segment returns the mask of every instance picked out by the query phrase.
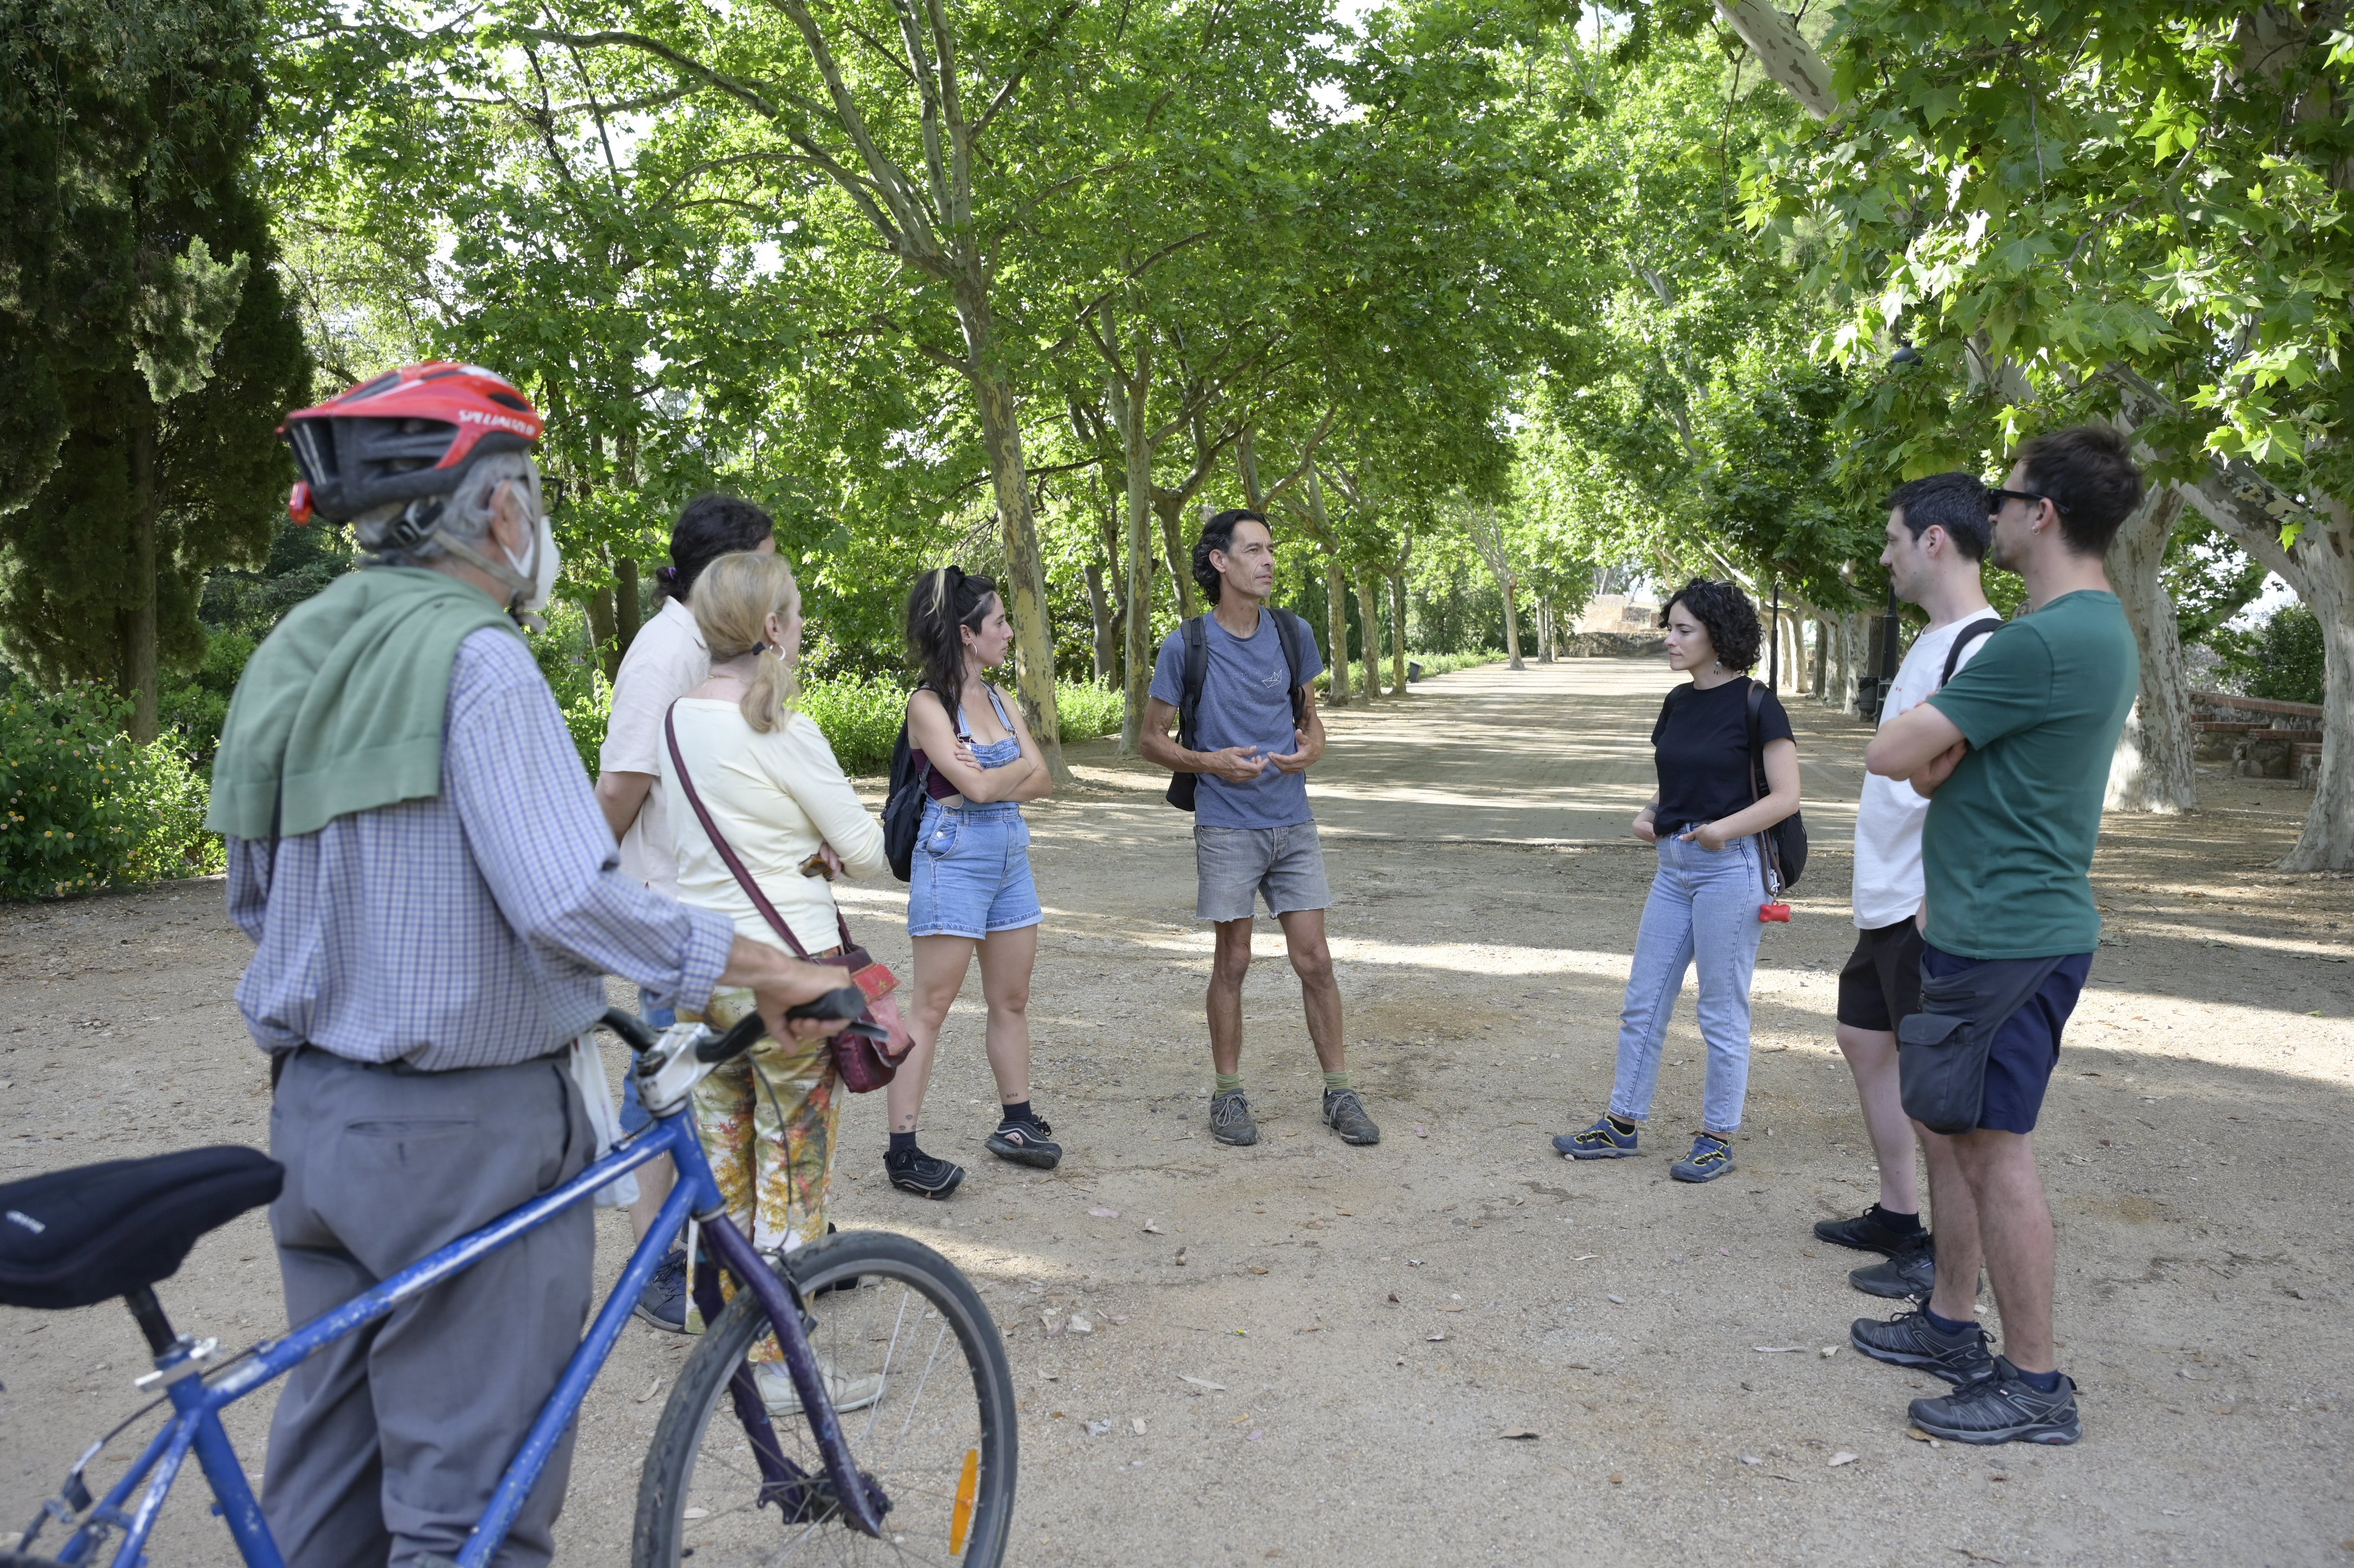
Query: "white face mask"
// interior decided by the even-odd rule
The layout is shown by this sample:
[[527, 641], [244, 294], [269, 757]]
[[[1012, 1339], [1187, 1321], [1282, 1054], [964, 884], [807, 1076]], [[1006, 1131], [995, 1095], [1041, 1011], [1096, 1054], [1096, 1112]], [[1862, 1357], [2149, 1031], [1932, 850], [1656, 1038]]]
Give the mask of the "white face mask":
[[539, 518], [534, 544], [532, 564], [527, 567], [517, 562], [515, 568], [519, 574], [531, 579], [533, 587], [517, 607], [525, 611], [535, 612], [545, 608], [552, 595], [560, 567], [560, 556], [549, 519], [544, 512]]

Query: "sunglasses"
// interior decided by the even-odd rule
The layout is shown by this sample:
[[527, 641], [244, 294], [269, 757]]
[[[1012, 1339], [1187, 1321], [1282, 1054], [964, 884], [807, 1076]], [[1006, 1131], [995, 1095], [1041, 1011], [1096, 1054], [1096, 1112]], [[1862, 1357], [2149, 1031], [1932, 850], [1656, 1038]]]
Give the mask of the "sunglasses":
[[553, 514], [563, 507], [567, 493], [567, 482], [560, 477], [542, 473], [540, 477], [540, 492], [544, 512]]
[[1990, 488], [1988, 493], [1992, 506], [1998, 510], [2006, 500], [2020, 501], [2032, 510], [2049, 501], [2056, 513], [2065, 514], [2069, 508], [2049, 496], [2007, 489]]

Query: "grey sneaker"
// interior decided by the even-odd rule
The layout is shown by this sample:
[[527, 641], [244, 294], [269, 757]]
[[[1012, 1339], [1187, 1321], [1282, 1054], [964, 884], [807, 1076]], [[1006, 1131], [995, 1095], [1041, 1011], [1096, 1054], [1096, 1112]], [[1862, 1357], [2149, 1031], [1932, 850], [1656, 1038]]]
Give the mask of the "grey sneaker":
[[1327, 1089], [1322, 1097], [1322, 1118], [1348, 1145], [1376, 1145], [1380, 1140], [1380, 1129], [1366, 1113], [1359, 1097], [1353, 1089], [1333, 1090]]
[[2083, 1436], [2073, 1382], [2062, 1374], [2055, 1390], [2047, 1393], [2026, 1383], [2008, 1359], [1995, 1357], [1990, 1374], [1946, 1396], [1911, 1401], [1907, 1413], [1918, 1429], [1942, 1440], [1980, 1445], [2021, 1441], [2057, 1446], [2073, 1444]]
[[1258, 1139], [1258, 1130], [1249, 1109], [1244, 1091], [1237, 1089], [1213, 1094], [1210, 1109], [1210, 1128], [1216, 1141], [1230, 1145], [1244, 1146], [1255, 1144]]
[[1923, 1309], [1903, 1312], [1883, 1322], [1868, 1319], [1856, 1319], [1851, 1326], [1851, 1344], [1864, 1355], [1893, 1364], [1928, 1372], [1959, 1387], [1983, 1380], [1992, 1374], [1995, 1365], [1983, 1328], [1973, 1321], [1958, 1335], [1948, 1336], [1931, 1324]]
[[1887, 1298], [1925, 1301], [1934, 1292], [1935, 1278], [1935, 1245], [1925, 1234], [1916, 1245], [1895, 1252], [1882, 1263], [1850, 1271], [1850, 1285], [1861, 1292]]

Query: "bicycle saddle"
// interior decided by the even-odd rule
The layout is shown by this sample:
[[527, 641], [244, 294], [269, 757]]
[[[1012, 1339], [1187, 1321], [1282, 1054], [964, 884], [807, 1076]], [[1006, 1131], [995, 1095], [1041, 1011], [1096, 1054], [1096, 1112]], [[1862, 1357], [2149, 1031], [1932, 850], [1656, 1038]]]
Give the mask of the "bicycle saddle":
[[87, 1306], [146, 1287], [174, 1274], [199, 1236], [277, 1197], [284, 1180], [284, 1168], [258, 1150], [236, 1146], [213, 1146], [144, 1159], [119, 1160], [70, 1168], [0, 1187], [0, 1305], [57, 1310]]

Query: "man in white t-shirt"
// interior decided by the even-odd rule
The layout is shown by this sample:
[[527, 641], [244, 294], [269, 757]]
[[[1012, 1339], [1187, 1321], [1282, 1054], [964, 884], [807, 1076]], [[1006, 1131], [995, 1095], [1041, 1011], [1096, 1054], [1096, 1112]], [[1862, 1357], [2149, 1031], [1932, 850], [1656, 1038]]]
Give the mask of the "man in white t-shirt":
[[[659, 893], [678, 896], [676, 860], [658, 772], [664, 717], [673, 703], [707, 679], [711, 659], [689, 604], [694, 582], [714, 559], [737, 551], [774, 552], [773, 522], [768, 512], [740, 498], [714, 493], [689, 502], [673, 529], [672, 565], [657, 573], [663, 595], [659, 611], [634, 637], [617, 673], [595, 798], [619, 842], [621, 872]], [[659, 1328], [684, 1331], [686, 1290], [684, 1252], [674, 1247], [647, 1287], [637, 1308], [638, 1316]], [[640, 1198], [631, 1210], [633, 1228], [641, 1239], [657, 1216], [673, 1183], [673, 1170], [667, 1155], [639, 1169]], [[626, 1076], [620, 1120], [625, 1131], [634, 1131], [650, 1120], [637, 1100], [634, 1077]], [[675, 1016], [642, 993], [641, 1012], [649, 1024], [667, 1029]]]
[[[1851, 1070], [1880, 1172], [1880, 1201], [1856, 1218], [1817, 1223], [1817, 1236], [1840, 1245], [1888, 1255], [1886, 1262], [1850, 1274], [1857, 1289], [1891, 1298], [1928, 1295], [1934, 1283], [1934, 1243], [1921, 1223], [1914, 1152], [1917, 1129], [1901, 1105], [1896, 1025], [1920, 1008], [1923, 937], [1916, 919], [1924, 900], [1922, 834], [1930, 802], [1903, 779], [1867, 775], [1856, 821], [1851, 905], [1860, 940], [1840, 976], [1836, 1037]], [[1937, 690], [2001, 622], [1983, 593], [1980, 564], [1991, 535], [1991, 503], [1982, 481], [1966, 472], [1947, 472], [1909, 482], [1892, 495], [1882, 556], [1898, 597], [1926, 610], [1930, 624], [1913, 642], [1880, 709], [1883, 726]], [[1923, 1157], [1934, 1166], [1954, 1160], [1945, 1137], [1919, 1130]]]

